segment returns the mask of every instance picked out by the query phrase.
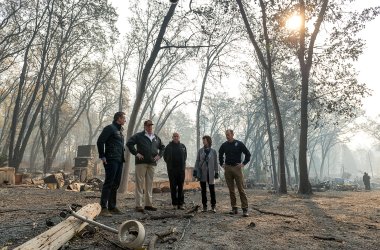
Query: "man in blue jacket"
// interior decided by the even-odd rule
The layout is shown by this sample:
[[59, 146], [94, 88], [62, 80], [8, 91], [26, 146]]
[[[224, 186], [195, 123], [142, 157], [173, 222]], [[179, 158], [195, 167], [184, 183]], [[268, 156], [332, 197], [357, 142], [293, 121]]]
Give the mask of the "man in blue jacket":
[[[158, 161], [163, 155], [165, 146], [162, 144], [161, 140], [157, 135], [153, 133], [153, 124], [151, 120], [146, 120], [144, 123], [144, 131], [137, 133], [130, 138], [127, 143], [127, 146], [131, 154], [135, 155], [135, 189], [136, 211], [140, 212], [144, 212], [144, 210], [156, 211], [158, 209], [152, 205], [152, 196], [153, 180], [155, 169]], [[145, 207], [143, 207], [143, 186], [145, 180]]]
[[122, 126], [126, 123], [126, 119], [124, 111], [115, 113], [113, 123], [105, 127], [101, 133], [97, 141], [97, 146], [100, 160], [102, 160], [105, 171], [105, 180], [102, 189], [100, 203], [102, 209], [100, 215], [109, 217], [113, 214], [121, 214], [122, 212], [116, 207], [117, 195], [117, 191], [120, 184], [124, 159], [124, 137], [122, 132], [123, 130]]
[[[235, 182], [239, 193], [244, 217], [248, 217], [248, 202], [246, 194], [244, 190], [244, 178], [242, 170], [245, 165], [250, 161], [251, 154], [244, 144], [240, 141], [234, 139], [234, 134], [233, 130], [229, 129], [225, 133], [227, 141], [222, 144], [219, 150], [219, 162], [222, 167], [225, 171], [225, 178], [229, 191], [232, 210], [230, 214], [238, 214], [238, 209], [236, 205]], [[245, 156], [242, 162], [242, 154], [246, 155]]]

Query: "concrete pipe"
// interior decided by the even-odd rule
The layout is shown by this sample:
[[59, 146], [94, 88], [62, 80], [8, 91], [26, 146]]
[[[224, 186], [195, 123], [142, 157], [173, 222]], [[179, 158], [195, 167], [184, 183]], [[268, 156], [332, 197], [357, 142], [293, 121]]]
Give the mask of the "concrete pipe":
[[141, 248], [144, 242], [145, 238], [145, 231], [144, 227], [140, 222], [132, 220], [128, 220], [123, 223], [120, 227], [118, 232], [119, 242], [125, 247], [133, 249], [137, 248]]

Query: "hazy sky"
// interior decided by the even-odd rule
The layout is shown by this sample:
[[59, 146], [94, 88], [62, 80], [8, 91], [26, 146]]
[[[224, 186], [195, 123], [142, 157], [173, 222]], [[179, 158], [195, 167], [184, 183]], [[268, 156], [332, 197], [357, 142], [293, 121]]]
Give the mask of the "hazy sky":
[[[367, 24], [366, 28], [361, 33], [362, 37], [367, 41], [366, 48], [364, 54], [360, 56], [357, 66], [359, 73], [359, 80], [364, 82], [373, 90], [373, 94], [371, 97], [364, 99], [364, 107], [366, 111], [368, 116], [375, 116], [380, 114], [380, 95], [379, 72], [379, 66], [380, 46], [379, 48], [380, 40], [379, 33], [380, 21], [380, 17], [377, 17], [375, 20]], [[360, 0], [359, 4], [363, 7], [367, 7], [371, 6], [380, 5], [380, 0]]]
[[[364, 102], [364, 109], [366, 110], [366, 114], [373, 117], [380, 114], [380, 89], [378, 64], [380, 53], [380, 38], [378, 30], [380, 26], [380, 17], [377, 17], [373, 22], [368, 23], [364, 31], [361, 32], [361, 36], [366, 40], [366, 47], [363, 55], [360, 56], [356, 69], [359, 71], [359, 81], [366, 83], [369, 88], [373, 90], [372, 96], [365, 99]], [[116, 7], [119, 14], [119, 20], [118, 25], [122, 32], [125, 31], [128, 8], [129, 3], [125, 0], [109, 0]], [[368, 7], [372, 7], [380, 4], [380, 0], [356, 0], [353, 6], [359, 10]]]
[[[380, 24], [380, 17], [377, 17], [375, 20], [367, 24], [365, 29], [359, 34], [366, 42], [366, 46], [363, 53], [356, 64], [356, 69], [359, 73], [358, 82], [366, 83], [369, 88], [373, 90], [371, 97], [368, 97], [363, 100], [363, 107], [366, 112], [366, 115], [374, 118], [380, 114], [380, 81], [379, 70], [380, 42], [379, 30]], [[361, 150], [376, 152], [376, 147], [374, 147], [378, 142], [364, 132], [357, 131], [355, 134], [350, 136], [350, 142], [345, 145], [354, 150], [360, 149]], [[127, 21], [129, 0], [109, 0], [118, 9], [119, 17], [118, 26], [121, 32], [125, 33], [128, 29]], [[357, 0], [350, 6], [345, 6], [359, 11], [365, 8], [377, 6], [380, 6], [380, 0]], [[362, 164], [363, 168], [369, 171], [369, 163], [364, 160]], [[142, 4], [149, 0], [141, 0]], [[239, 88], [232, 88], [239, 92]], [[178, 0], [181, 2], [188, 1], [186, 0]], [[195, 118], [195, 110], [194, 113], [192, 112]], [[235, 78], [234, 83], [237, 83]], [[363, 156], [366, 160], [366, 155]], [[377, 162], [374, 157], [374, 162]]]
[[[359, 72], [359, 81], [366, 83], [369, 88], [373, 90], [372, 96], [368, 97], [363, 100], [363, 107], [366, 112], [366, 115], [374, 118], [380, 114], [380, 88], [378, 72], [378, 58], [380, 54], [380, 50], [379, 46], [380, 42], [380, 38], [378, 34], [380, 25], [380, 17], [379, 17], [367, 24], [366, 28], [361, 33], [361, 37], [366, 40], [366, 47], [363, 54], [359, 58], [356, 68]], [[374, 149], [373, 144], [377, 144], [377, 141], [363, 132], [357, 132], [351, 139], [350, 148], [357, 149], [362, 148], [370, 150], [370, 149]], [[359, 10], [363, 8], [377, 6], [375, 5], [380, 5], [380, 0], [357, 0], [355, 3]]]

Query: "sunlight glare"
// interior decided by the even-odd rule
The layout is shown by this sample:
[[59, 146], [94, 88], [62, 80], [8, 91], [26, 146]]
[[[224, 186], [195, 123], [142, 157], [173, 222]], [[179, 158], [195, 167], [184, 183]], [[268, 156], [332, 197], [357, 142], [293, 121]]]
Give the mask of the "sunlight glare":
[[302, 19], [301, 18], [299, 15], [293, 15], [287, 20], [285, 25], [288, 30], [299, 30], [300, 28]]

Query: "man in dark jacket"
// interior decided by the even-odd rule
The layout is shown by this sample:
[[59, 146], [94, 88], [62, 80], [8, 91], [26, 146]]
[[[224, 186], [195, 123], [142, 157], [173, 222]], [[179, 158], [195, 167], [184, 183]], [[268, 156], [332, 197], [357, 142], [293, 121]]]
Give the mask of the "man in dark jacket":
[[[225, 132], [227, 141], [222, 144], [219, 150], [219, 162], [222, 167], [225, 171], [225, 178], [229, 191], [232, 210], [229, 214], [237, 214], [238, 210], [236, 205], [235, 184], [236, 183], [240, 197], [243, 214], [244, 218], [248, 216], [248, 202], [246, 194], [244, 190], [244, 178], [242, 170], [245, 165], [250, 161], [251, 154], [244, 144], [240, 141], [234, 139], [234, 135], [233, 130], [229, 129]], [[241, 158], [243, 153], [245, 155], [243, 163]]]
[[124, 159], [124, 137], [122, 133], [123, 128], [122, 127], [126, 121], [125, 112], [115, 112], [113, 123], [105, 127], [101, 133], [97, 141], [97, 146], [99, 154], [99, 158], [102, 160], [105, 170], [105, 180], [102, 189], [100, 203], [102, 209], [100, 215], [105, 216], [112, 216], [112, 213], [117, 214], [123, 213], [116, 207], [116, 194], [120, 184]]
[[[137, 133], [130, 138], [127, 143], [127, 146], [131, 154], [135, 155], [135, 182], [136, 186], [135, 188], [136, 210], [140, 212], [144, 212], [144, 209], [154, 211], [158, 209], [152, 205], [152, 196], [153, 180], [155, 168], [158, 160], [162, 157], [164, 150], [165, 146], [162, 144], [161, 140], [157, 135], [153, 133], [153, 124], [151, 120], [146, 120], [144, 123], [144, 131]], [[143, 186], [145, 180], [145, 207], [142, 206], [143, 202]]]
[[180, 136], [176, 131], [172, 137], [172, 141], [166, 146], [164, 154], [164, 159], [167, 165], [167, 170], [169, 178], [171, 194], [171, 198], [173, 207], [179, 209], [184, 210], [183, 203], [184, 205], [184, 196], [183, 189], [185, 177], [185, 171], [187, 155], [187, 151], [185, 145], [180, 142]]
[[364, 172], [363, 178], [363, 182], [365, 186], [365, 190], [370, 190], [370, 175], [369, 177], [368, 173]]

